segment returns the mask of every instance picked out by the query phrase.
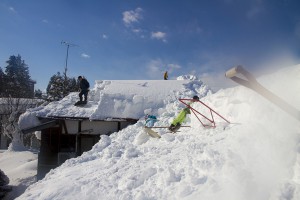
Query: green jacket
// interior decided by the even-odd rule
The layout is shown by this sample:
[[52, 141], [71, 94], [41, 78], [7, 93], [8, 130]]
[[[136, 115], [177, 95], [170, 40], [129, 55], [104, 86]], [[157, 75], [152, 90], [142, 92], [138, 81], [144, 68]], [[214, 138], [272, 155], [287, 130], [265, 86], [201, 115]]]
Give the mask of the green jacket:
[[185, 121], [187, 113], [188, 114], [190, 114], [190, 109], [188, 108], [184, 108], [179, 114], [173, 121], [172, 123], [175, 127], [179, 122], [181, 124]]

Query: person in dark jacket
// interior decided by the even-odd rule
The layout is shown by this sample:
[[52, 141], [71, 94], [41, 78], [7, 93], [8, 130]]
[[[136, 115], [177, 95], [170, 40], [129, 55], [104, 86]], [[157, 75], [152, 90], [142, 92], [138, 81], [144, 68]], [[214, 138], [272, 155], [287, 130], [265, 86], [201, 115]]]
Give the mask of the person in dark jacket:
[[164, 80], [168, 80], [168, 73], [169, 72], [165, 71], [164, 76]]
[[89, 83], [86, 79], [81, 76], [78, 76], [78, 79], [80, 88], [79, 99], [80, 97], [80, 102], [82, 102], [82, 96], [84, 96], [84, 101], [86, 104], [87, 100], [87, 96], [89, 91], [89, 87], [90, 87]]

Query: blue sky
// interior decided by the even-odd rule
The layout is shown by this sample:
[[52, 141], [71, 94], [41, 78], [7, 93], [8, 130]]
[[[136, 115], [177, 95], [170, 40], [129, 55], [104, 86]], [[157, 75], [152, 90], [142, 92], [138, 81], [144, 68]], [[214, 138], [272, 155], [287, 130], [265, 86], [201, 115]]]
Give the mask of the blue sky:
[[180, 75], [193, 74], [198, 76], [206, 83], [214, 88], [226, 87], [231, 84], [224, 76], [225, 71], [233, 66], [240, 64], [253, 71], [264, 68], [274, 69], [299, 63], [300, 53], [300, 0], [294, 0], [50, 0], [0, 0], [0, 66], [5, 70], [6, 62], [11, 55], [20, 55], [28, 66], [32, 79], [37, 81], [36, 88], [42, 90], [46, 88], [51, 76], [64, 70], [67, 48], [62, 41], [78, 45], [69, 48], [68, 69], [68, 76], [75, 77], [82, 74], [93, 84], [95, 80], [134, 79], [162, 79], [164, 70], [168, 70], [171, 79]]

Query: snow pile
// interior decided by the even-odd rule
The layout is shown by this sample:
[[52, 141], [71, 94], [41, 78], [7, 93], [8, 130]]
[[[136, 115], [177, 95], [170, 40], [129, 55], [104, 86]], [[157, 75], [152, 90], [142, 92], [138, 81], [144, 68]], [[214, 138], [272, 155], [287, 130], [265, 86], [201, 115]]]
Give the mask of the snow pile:
[[37, 159], [37, 153], [26, 151], [18, 152], [6, 151], [4, 152], [0, 151], [0, 166], [1, 168], [9, 178], [9, 186], [12, 186], [12, 192], [9, 192], [4, 199], [4, 200], [8, 199], [14, 199], [23, 193], [28, 186], [36, 182], [36, 173]]
[[[196, 117], [191, 114], [186, 123], [192, 128], [181, 128], [179, 133], [173, 134], [169, 133], [164, 129], [158, 130], [162, 137], [161, 139], [150, 138], [143, 130], [144, 122], [142, 118], [138, 123], [109, 136], [104, 135], [91, 151], [85, 153], [80, 157], [68, 160], [61, 166], [49, 172], [44, 179], [29, 187], [19, 199], [65, 199], [135, 199], [139, 200], [160, 199], [207, 199], [211, 200], [228, 199], [233, 200], [300, 199], [300, 141], [299, 122], [254, 92], [243, 87], [234, 87], [209, 95], [200, 99], [233, 123], [228, 124], [216, 116], [217, 125], [216, 129], [203, 128]], [[300, 110], [300, 65], [284, 69], [277, 73], [257, 80]], [[177, 101], [166, 104], [163, 112], [158, 117], [157, 126], [168, 125], [183, 106]], [[200, 103], [192, 105], [199, 110], [204, 110]], [[183, 95], [189, 95], [191, 91], [187, 89]]]
[[177, 80], [198, 80], [198, 77], [197, 77], [193, 75], [183, 75], [178, 77], [177, 76]]
[[109, 120], [113, 118], [128, 118], [139, 119], [149, 112], [156, 115], [165, 112], [159, 108], [164, 108], [169, 103], [174, 101], [178, 98], [182, 97], [186, 98], [198, 94], [202, 97], [211, 92], [210, 89], [199, 80], [191, 80], [123, 80], [101, 81], [96, 81], [95, 88], [89, 92], [89, 101], [87, 105], [83, 107], [77, 107], [73, 104], [79, 100], [78, 93], [72, 93], [70, 94], [60, 101], [51, 103], [45, 106], [29, 110], [19, 118], [19, 124], [22, 129], [37, 125], [37, 121], [36, 117], [79, 117], [88, 118], [92, 120]]
[[[193, 95], [199, 94], [200, 96], [204, 96], [211, 90], [199, 80], [183, 80], [179, 81], [175, 80], [162, 81], [152, 80], [144, 80], [146, 81], [136, 80], [129, 81], [121, 80], [116, 81], [96, 81], [96, 88], [103, 88], [103, 90], [99, 89], [96, 90], [100, 97], [100, 100], [97, 108], [91, 117], [91, 119], [116, 118], [133, 118], [138, 119], [142, 117], [146, 114], [153, 114], [157, 115], [163, 112], [161, 109], [165, 107], [165, 105], [175, 100], [179, 97], [189, 98]], [[187, 94], [185, 90], [190, 90], [191, 92]], [[203, 89], [202, 93], [197, 89]]]

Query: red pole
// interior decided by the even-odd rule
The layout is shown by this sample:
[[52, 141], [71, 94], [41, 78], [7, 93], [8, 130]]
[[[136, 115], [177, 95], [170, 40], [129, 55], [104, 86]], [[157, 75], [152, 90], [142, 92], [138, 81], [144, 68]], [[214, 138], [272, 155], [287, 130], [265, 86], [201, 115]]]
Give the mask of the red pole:
[[[200, 100], [188, 99], [179, 99], [180, 103], [181, 102], [187, 106], [191, 109], [192, 109], [192, 110], [195, 115], [194, 111], [196, 112], [209, 121], [214, 124], [214, 128], [215, 126], [215, 122], [213, 117], [213, 113], [214, 113], [220, 117], [221, 118], [228, 123], [231, 123], [221, 115], [214, 110], [210, 107], [201, 101]], [[199, 102], [210, 110], [212, 118], [212, 120], [209, 119], [205, 116], [196, 110], [186, 103], [183, 101], [188, 101]], [[200, 120], [197, 115], [196, 116], [201, 123], [203, 126], [203, 124]]]
[[203, 117], [212, 123], [214, 122], [202, 114], [198, 111], [193, 108], [189, 105], [182, 101], [180, 100], [191, 100], [189, 99], [178, 99], [189, 108], [196, 112]]

